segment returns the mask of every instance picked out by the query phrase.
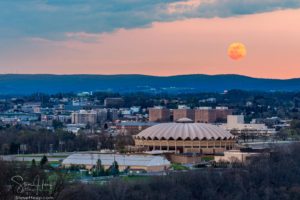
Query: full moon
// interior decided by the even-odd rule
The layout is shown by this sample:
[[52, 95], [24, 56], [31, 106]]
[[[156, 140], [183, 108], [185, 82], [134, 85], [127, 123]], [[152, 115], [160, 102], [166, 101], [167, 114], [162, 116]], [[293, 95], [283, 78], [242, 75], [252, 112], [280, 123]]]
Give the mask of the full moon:
[[247, 51], [245, 45], [241, 43], [235, 42], [237, 43], [232, 43], [228, 48], [228, 49], [227, 53], [230, 58], [234, 60], [239, 60], [245, 57], [247, 53]]

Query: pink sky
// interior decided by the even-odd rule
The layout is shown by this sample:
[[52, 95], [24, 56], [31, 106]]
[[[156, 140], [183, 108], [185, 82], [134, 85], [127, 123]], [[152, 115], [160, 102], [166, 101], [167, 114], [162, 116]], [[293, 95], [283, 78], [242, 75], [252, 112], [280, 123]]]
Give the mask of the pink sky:
[[[0, 72], [5, 73], [44, 73], [67, 74], [143, 74], [160, 75], [191, 74], [241, 74], [255, 77], [284, 78], [300, 77], [300, 10], [286, 10], [260, 14], [229, 18], [197, 19], [190, 19], [181, 21], [158, 23], [154, 23], [151, 27], [127, 30], [122, 29], [112, 33], [101, 34], [67, 33], [69, 40], [63, 41], [54, 41], [36, 38], [24, 39], [6, 49], [0, 56]], [[232, 61], [227, 56], [227, 46], [233, 42], [243, 42], [247, 48], [247, 57], [239, 61]]]

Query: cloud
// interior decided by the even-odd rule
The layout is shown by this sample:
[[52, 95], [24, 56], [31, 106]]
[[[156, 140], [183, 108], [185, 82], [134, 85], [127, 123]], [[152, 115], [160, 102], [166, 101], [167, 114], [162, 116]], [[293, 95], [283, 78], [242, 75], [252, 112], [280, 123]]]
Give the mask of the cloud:
[[13, 0], [7, 1], [0, 1], [0, 35], [13, 36], [23, 35], [33, 37], [52, 37], [56, 38], [65, 37], [65, 33], [70, 32], [80, 32], [95, 33], [110, 32], [120, 28], [131, 28], [147, 26], [154, 21], [161, 21], [164, 15], [164, 11], [170, 3], [178, 2], [180, 0], [93, 0], [25, 0]]
[[242, 15], [246, 15], [259, 13], [268, 12], [276, 10], [289, 9], [295, 9], [300, 7], [300, 0], [215, 0], [213, 1], [207, 1], [203, 3], [198, 7], [191, 12], [189, 16], [200, 17], [228, 17]]
[[227, 17], [252, 14], [264, 12], [269, 12], [274, 10], [300, 8], [300, 0], [191, 0], [187, 1], [179, 0], [25, 0], [14, 0], [6, 1], [0, 1], [0, 35], [2, 38], [13, 37], [37, 37], [57, 40], [69, 38], [83, 39], [94, 37], [93, 34], [108, 32], [123, 28], [125, 29], [145, 27], [149, 26], [154, 22], [174, 21], [182, 19], [193, 18]]

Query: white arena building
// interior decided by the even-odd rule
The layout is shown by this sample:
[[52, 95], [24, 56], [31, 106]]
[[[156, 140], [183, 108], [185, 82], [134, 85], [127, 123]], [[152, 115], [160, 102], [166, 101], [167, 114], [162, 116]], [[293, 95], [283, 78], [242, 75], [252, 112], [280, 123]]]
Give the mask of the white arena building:
[[137, 146], [146, 148], [148, 150], [162, 150], [173, 151], [181, 153], [188, 152], [194, 152], [206, 154], [210, 154], [219, 153], [232, 149], [236, 141], [235, 137], [227, 131], [215, 125], [210, 124], [198, 123], [193, 123], [191, 119], [186, 118], [182, 118], [175, 123], [163, 123], [156, 125], [150, 127], [144, 130], [135, 136], [135, 145]]

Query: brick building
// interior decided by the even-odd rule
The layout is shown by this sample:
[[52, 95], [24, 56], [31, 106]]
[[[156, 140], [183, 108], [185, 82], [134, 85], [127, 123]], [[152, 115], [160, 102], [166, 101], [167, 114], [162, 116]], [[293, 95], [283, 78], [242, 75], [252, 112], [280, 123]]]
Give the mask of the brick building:
[[195, 119], [195, 111], [192, 109], [187, 108], [184, 108], [180, 109], [174, 109], [173, 112], [173, 121], [176, 121], [182, 118], [188, 118], [194, 121]]
[[155, 107], [153, 108], [149, 108], [149, 121], [152, 122], [169, 122], [170, 120], [170, 110], [166, 108], [160, 107]]
[[231, 115], [233, 111], [232, 110], [227, 108], [228, 107], [216, 107], [216, 109], [214, 109], [210, 107], [200, 107], [196, 109], [195, 110], [195, 122], [206, 123], [210, 123], [223, 122], [227, 120], [227, 115]]

